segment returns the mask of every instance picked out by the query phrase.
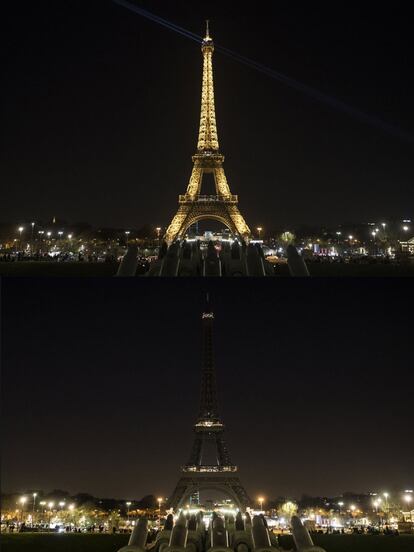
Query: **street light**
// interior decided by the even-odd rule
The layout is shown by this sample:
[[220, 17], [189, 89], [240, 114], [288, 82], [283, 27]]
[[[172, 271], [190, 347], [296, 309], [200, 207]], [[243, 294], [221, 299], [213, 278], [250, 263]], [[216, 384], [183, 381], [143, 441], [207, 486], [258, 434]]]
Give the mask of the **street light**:
[[374, 230], [373, 232], [372, 230], [372, 235], [374, 239], [373, 238], [374, 244], [374, 254], [375, 256], [377, 251], [376, 248], [376, 238], [378, 231], [379, 230]]
[[128, 246], [129, 237], [130, 233], [130, 231], [125, 231], [126, 237], [126, 245]]
[[27, 497], [23, 496], [19, 499], [19, 501], [22, 505], [21, 514], [21, 523], [23, 522], [24, 508], [24, 506], [27, 500]]
[[264, 498], [262, 497], [258, 497], [258, 501], [260, 505], [260, 510], [263, 511], [263, 506]]
[[19, 233], [19, 239], [20, 245], [20, 249], [22, 249], [22, 232], [24, 231], [24, 227], [20, 226], [18, 229]]
[[261, 237], [261, 233], [263, 229], [262, 227], [257, 227], [257, 229], [259, 236], [259, 241]]
[[162, 498], [158, 498], [157, 501], [158, 501], [159, 511], [159, 528], [161, 531], [161, 505], [163, 500]]
[[131, 505], [131, 502], [126, 502], [127, 508], [127, 519], [129, 525], [129, 509]]
[[52, 508], [54, 507], [54, 503], [55, 502], [51, 501], [48, 503], [49, 511], [49, 529], [51, 524]]
[[[35, 492], [31, 495], [33, 496], [33, 500], [32, 515], [32, 528], [33, 526], [34, 519], [35, 513], [35, 503], [37, 495], [37, 493]], [[34, 224], [33, 222], [32, 224]]]
[[33, 250], [33, 237], [35, 222], [31, 222], [31, 253]]
[[72, 513], [72, 523], [75, 528], [74, 518], [75, 520], [73, 512], [75, 507], [75, 505], [73, 503], [68, 506], [68, 510]]
[[[43, 513], [46, 513], [46, 503], [47, 505], [46, 501], [41, 501], [39, 502], [40, 506], [44, 507], [41, 509], [43, 509]], [[42, 517], [43, 519], [43, 516]]]

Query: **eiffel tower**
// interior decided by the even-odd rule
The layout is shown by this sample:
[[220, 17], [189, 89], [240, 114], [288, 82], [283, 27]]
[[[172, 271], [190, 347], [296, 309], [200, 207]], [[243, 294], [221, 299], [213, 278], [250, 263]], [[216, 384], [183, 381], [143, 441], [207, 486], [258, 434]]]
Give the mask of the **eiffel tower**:
[[[187, 229], [198, 221], [207, 219], [219, 221], [229, 228], [234, 235], [238, 235], [245, 240], [249, 240], [251, 232], [238, 208], [238, 196], [232, 195], [223, 169], [224, 156], [220, 154], [216, 122], [214, 96], [213, 67], [212, 63], [214, 44], [209, 32], [208, 21], [207, 22], [206, 35], [202, 42], [203, 68], [201, 111], [199, 135], [197, 152], [192, 158], [194, 165], [186, 193], [179, 196], [179, 208], [165, 234], [165, 240], [169, 246], [175, 240], [183, 238]], [[216, 195], [201, 195], [201, 191], [203, 176], [207, 173], [213, 173], [215, 185]]]
[[[172, 496], [169, 501], [168, 507], [175, 510], [189, 503], [191, 497], [199, 496], [200, 491], [208, 489], [218, 491], [232, 499], [239, 509], [244, 510], [251, 502], [236, 473], [238, 469], [231, 461], [228, 449], [223, 435], [225, 427], [220, 418], [218, 411], [218, 404], [213, 352], [213, 330], [214, 314], [209, 308], [202, 314], [203, 336], [203, 362], [200, 405], [197, 419], [193, 428], [195, 435], [191, 455], [187, 464], [181, 468], [183, 474], [179, 480]], [[215, 450], [215, 463], [205, 464], [204, 456], [209, 445]]]

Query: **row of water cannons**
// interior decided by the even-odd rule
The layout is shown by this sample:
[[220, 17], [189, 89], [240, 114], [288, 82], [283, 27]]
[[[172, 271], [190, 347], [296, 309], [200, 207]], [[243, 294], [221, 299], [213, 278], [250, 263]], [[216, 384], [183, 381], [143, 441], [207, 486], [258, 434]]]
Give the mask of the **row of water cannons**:
[[[155, 542], [147, 544], [148, 534], [148, 520], [142, 517], [134, 528], [127, 546], [122, 548], [117, 552], [271, 552], [278, 552], [282, 550], [278, 544], [277, 538], [268, 528], [264, 516], [256, 515], [252, 519], [248, 513], [243, 515], [239, 511], [235, 518], [231, 515], [221, 516], [214, 512], [207, 530], [201, 512], [195, 515], [181, 513], [175, 522], [172, 514], [168, 515], [163, 529], [157, 535]], [[297, 552], [325, 552], [322, 548], [315, 546], [308, 531], [298, 516], [293, 516], [291, 521], [292, 533]]]
[[[231, 244], [223, 241], [219, 253], [213, 241], [208, 242], [206, 251], [201, 251], [200, 242], [177, 241], [169, 246], [164, 242], [160, 249], [158, 259], [152, 265], [147, 276], [162, 276], [166, 277], [183, 276], [205, 276], [209, 277], [232, 276], [250, 276], [257, 277], [274, 275], [273, 266], [265, 259], [262, 247], [258, 244], [235, 241]], [[294, 246], [290, 245], [287, 249], [287, 260], [291, 276], [298, 277], [308, 277], [309, 273], [305, 262]], [[131, 244], [121, 262], [116, 276], [134, 276], [136, 272], [138, 263], [138, 249], [135, 244]]]

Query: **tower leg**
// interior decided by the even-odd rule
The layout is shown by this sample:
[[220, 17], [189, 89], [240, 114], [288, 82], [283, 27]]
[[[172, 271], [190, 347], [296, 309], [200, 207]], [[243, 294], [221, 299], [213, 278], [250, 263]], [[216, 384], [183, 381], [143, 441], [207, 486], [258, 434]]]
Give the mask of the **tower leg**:
[[227, 205], [227, 209], [229, 216], [233, 223], [236, 229], [238, 234], [243, 237], [246, 241], [249, 241], [251, 235], [251, 231], [240, 212], [237, 205]]
[[169, 245], [176, 239], [181, 235], [182, 229], [185, 225], [185, 222], [191, 210], [191, 207], [186, 205], [180, 205], [178, 210], [167, 230], [165, 236], [165, 240]]

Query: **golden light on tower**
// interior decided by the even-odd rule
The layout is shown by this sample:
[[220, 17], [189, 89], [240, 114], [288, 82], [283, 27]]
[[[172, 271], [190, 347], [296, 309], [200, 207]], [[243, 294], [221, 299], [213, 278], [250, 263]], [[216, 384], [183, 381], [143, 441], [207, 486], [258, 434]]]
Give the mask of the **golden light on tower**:
[[[246, 240], [250, 240], [251, 232], [238, 208], [238, 197], [231, 194], [223, 166], [224, 156], [220, 153], [216, 119], [214, 90], [213, 65], [214, 42], [210, 35], [209, 26], [207, 21], [205, 36], [202, 43], [203, 67], [200, 122], [196, 155], [192, 158], [194, 163], [186, 194], [179, 196], [179, 208], [167, 230], [165, 236], [166, 243], [170, 244], [177, 239], [183, 239], [188, 228], [200, 220], [207, 219], [217, 220], [228, 227], [233, 234], [237, 234]], [[212, 196], [201, 195], [203, 175], [207, 173], [213, 174], [214, 178], [216, 195]]]

